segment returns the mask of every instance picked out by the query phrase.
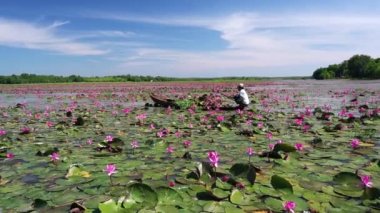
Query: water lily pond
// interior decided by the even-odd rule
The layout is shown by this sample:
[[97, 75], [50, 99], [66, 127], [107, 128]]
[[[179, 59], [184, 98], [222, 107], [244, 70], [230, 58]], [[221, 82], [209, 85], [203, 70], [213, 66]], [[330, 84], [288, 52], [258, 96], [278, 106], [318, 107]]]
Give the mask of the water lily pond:
[[[247, 92], [253, 102], [243, 110], [221, 110], [225, 106], [233, 106], [234, 102], [225, 97], [236, 93], [236, 83], [139, 83], [57, 84], [35, 85], [0, 85], [0, 212], [196, 212], [331, 212], [380, 212], [380, 81], [327, 81], [302, 80], [296, 81], [245, 82]], [[156, 107], [149, 97], [150, 93], [164, 95], [176, 101], [178, 108]]]

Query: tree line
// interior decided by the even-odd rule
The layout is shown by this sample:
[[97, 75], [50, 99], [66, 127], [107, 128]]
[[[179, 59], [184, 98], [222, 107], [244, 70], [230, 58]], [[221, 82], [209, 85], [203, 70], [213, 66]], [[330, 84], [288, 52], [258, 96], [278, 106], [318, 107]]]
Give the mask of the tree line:
[[[230, 77], [208, 78], [180, 78], [157, 76], [147, 76], [127, 75], [107, 76], [97, 77], [99, 76], [91, 77], [84, 77], [77, 75], [64, 76], [44, 75], [40, 75], [24, 73], [19, 75], [4, 76], [0, 76], [0, 84], [22, 84], [45, 83], [62, 83], [85, 82], [153, 82], [176, 81], [211, 81], [215, 82], [236, 81], [246, 81], [265, 80], [269, 80], [269, 78], [247, 77]], [[297, 79], [304, 78], [306, 77], [289, 77], [283, 79]]]
[[123, 75], [115, 76], [93, 77], [84, 77], [77, 75], [64, 76], [44, 75], [40, 75], [24, 73], [19, 75], [4, 76], [0, 76], [0, 84], [19, 84], [42, 83], [62, 83], [85, 82], [123, 82], [128, 81], [132, 82], [153, 81], [169, 81], [176, 80], [173, 78], [157, 76], [155, 77], [149, 76], [143, 76]]
[[380, 79], [380, 58], [372, 58], [367, 55], [354, 55], [348, 60], [346, 60], [339, 64], [332, 64], [327, 67], [323, 67], [315, 70], [312, 76], [315, 79], [332, 79], [341, 78], [364, 79]]

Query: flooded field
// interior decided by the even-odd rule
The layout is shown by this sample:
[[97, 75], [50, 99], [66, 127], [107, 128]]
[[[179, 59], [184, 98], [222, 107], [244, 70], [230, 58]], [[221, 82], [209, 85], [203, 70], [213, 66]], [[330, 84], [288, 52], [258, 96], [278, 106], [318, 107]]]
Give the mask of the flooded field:
[[[82, 212], [227, 212], [280, 212], [286, 210], [286, 205], [295, 204], [296, 212], [306, 211], [323, 212], [376, 212], [380, 210], [380, 81], [352, 81], [344, 80], [322, 81], [308, 80], [284, 81], [244, 82], [252, 103], [244, 110], [219, 110], [222, 106], [235, 104], [227, 97], [236, 94], [236, 83], [177, 82], [173, 83], [103, 83], [24, 85], [0, 85], [0, 204], [0, 209], [6, 212], [50, 211], [63, 212], [74, 210]], [[154, 107], [150, 97], [151, 93], [163, 95], [178, 101], [181, 109]], [[204, 94], [208, 94], [207, 99], [199, 99]]]

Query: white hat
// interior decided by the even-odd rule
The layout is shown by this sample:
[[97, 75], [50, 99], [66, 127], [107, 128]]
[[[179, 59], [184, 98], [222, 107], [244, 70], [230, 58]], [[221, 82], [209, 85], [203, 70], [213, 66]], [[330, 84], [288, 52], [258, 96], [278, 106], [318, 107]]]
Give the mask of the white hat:
[[244, 84], [242, 83], [241, 82], [238, 86], [238, 87], [243, 88], [244, 88]]

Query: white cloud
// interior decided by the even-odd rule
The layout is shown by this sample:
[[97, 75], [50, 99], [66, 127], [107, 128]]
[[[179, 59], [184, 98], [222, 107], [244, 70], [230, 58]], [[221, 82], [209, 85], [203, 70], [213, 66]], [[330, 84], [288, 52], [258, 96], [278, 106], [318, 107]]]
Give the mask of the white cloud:
[[22, 48], [45, 50], [70, 55], [101, 55], [106, 53], [106, 51], [98, 49], [96, 46], [89, 44], [81, 42], [76, 41], [72, 39], [57, 35], [56, 28], [69, 23], [68, 21], [62, 22], [55, 21], [52, 25], [46, 27], [38, 26], [25, 22], [3, 19], [0, 18], [0, 45]]
[[54, 21], [53, 24], [52, 24], [47, 28], [56, 28], [70, 23], [70, 21]]
[[159, 72], [171, 72], [178, 75], [190, 76], [195, 75], [209, 76], [218, 75], [240, 75], [279, 76], [281, 72], [270, 73], [261, 71], [270, 68], [274, 70], [289, 69], [294, 68], [294, 75], [310, 75], [317, 66], [325, 66], [331, 63], [338, 63], [355, 54], [367, 54], [380, 58], [380, 43], [376, 42], [376, 38], [380, 37], [380, 15], [355, 15], [339, 14], [331, 16], [321, 14], [263, 15], [248, 13], [236, 13], [229, 16], [216, 18], [168, 18], [120, 17], [108, 17], [120, 20], [177, 26], [188, 26], [204, 28], [220, 32], [220, 38], [228, 42], [228, 48], [220, 51], [204, 51], [192, 52], [179, 50], [138, 48], [133, 55], [129, 55], [120, 66], [129, 71], [134, 70], [148, 74], [153, 74]]

